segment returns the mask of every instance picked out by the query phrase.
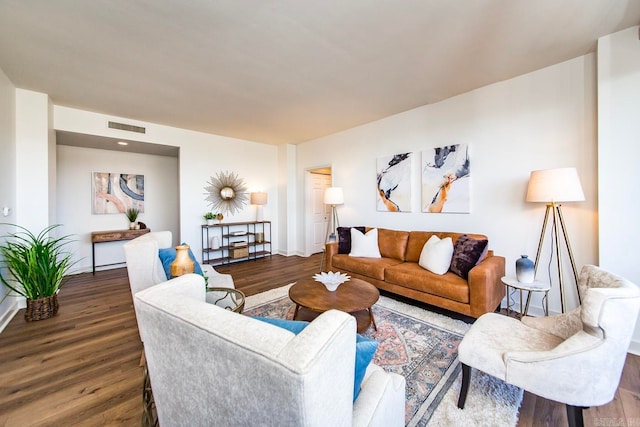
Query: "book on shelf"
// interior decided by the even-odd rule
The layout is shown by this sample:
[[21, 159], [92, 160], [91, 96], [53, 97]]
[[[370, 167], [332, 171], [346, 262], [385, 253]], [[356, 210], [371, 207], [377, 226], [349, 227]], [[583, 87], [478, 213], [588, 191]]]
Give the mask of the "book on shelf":
[[234, 231], [236, 232], [232, 232], [231, 235], [236, 236], [242, 236], [247, 234], [247, 232], [245, 231]]
[[248, 242], [246, 241], [236, 241], [238, 242], [233, 242], [229, 245], [232, 247], [242, 247], [247, 246]]

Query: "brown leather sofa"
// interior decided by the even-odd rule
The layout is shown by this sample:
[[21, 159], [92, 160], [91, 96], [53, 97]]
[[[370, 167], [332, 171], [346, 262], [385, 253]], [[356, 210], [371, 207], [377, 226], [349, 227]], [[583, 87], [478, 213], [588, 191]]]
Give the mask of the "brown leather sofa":
[[[368, 258], [352, 257], [347, 254], [338, 254], [338, 242], [327, 243], [323, 271], [338, 271], [366, 281], [383, 290], [476, 318], [485, 313], [494, 311], [499, 305], [505, 294], [505, 288], [500, 279], [505, 275], [505, 258], [494, 255], [492, 250], [488, 250], [484, 259], [470, 270], [467, 280], [449, 271], [443, 275], [437, 275], [421, 267], [418, 263], [423, 246], [433, 233], [440, 238], [451, 237], [454, 242], [465, 233], [416, 231], [400, 231], [384, 229], [378, 229], [378, 245], [382, 258]], [[477, 239], [488, 239], [483, 235], [466, 233], [470, 237]]]

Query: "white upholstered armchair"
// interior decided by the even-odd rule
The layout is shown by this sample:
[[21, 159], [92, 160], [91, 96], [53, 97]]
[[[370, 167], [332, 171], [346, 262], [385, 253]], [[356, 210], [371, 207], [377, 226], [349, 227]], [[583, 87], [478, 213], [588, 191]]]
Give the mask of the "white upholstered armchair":
[[603, 405], [612, 400], [617, 389], [640, 307], [640, 292], [637, 286], [622, 278], [594, 266], [587, 265], [582, 268], [579, 278], [579, 290], [582, 300], [582, 306], [572, 312], [552, 317], [535, 318], [525, 317], [521, 321], [502, 315], [491, 313], [483, 315], [474, 323], [461, 342], [459, 348], [459, 358], [463, 366], [463, 377], [458, 406], [464, 408], [472, 367], [492, 375], [541, 397], [566, 404], [569, 426], [583, 426], [582, 408]]
[[379, 367], [369, 363], [357, 400], [353, 401], [356, 342], [356, 321], [351, 315], [334, 310], [322, 314], [297, 335], [273, 325], [205, 303], [205, 291], [202, 276], [188, 274], [136, 293], [134, 303], [145, 350], [160, 425], [165, 427], [182, 426], [352, 426], [404, 426], [405, 381], [402, 376], [386, 372]]
[[[157, 232], [150, 232], [128, 242], [124, 246], [125, 257], [130, 285], [132, 294], [135, 295], [138, 291], [168, 280], [158, 255], [159, 249], [164, 248], [172, 247], [172, 235], [171, 231], [159, 231]], [[231, 275], [218, 273], [212, 266], [203, 263], [201, 266], [204, 274], [208, 277], [208, 287], [217, 287], [234, 288], [234, 284]]]

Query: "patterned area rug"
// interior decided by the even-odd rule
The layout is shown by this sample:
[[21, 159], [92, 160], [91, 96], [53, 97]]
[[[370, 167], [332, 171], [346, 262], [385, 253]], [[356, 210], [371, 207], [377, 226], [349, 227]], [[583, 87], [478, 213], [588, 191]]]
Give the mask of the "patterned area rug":
[[[515, 426], [517, 422], [517, 413], [522, 397], [522, 391], [499, 380], [474, 370], [470, 389], [465, 410], [459, 410], [456, 406], [460, 380], [460, 365], [457, 359], [457, 347], [469, 325], [463, 322], [424, 310], [383, 296], [373, 308], [378, 330], [371, 327], [363, 334], [378, 341], [379, 345], [373, 362], [385, 369], [403, 375], [406, 380], [406, 426], [448, 426], [452, 425], [483, 426]], [[292, 319], [294, 304], [287, 298], [290, 285], [247, 298], [244, 313], [248, 315]]]

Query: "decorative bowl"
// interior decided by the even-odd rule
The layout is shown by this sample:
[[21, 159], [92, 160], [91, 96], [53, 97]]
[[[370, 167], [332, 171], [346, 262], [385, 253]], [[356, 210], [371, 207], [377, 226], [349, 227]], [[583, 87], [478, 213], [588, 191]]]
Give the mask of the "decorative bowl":
[[338, 272], [323, 272], [315, 275], [313, 277], [316, 281], [320, 282], [325, 286], [328, 291], [332, 292], [336, 290], [340, 284], [350, 280], [350, 276], [346, 274]]

